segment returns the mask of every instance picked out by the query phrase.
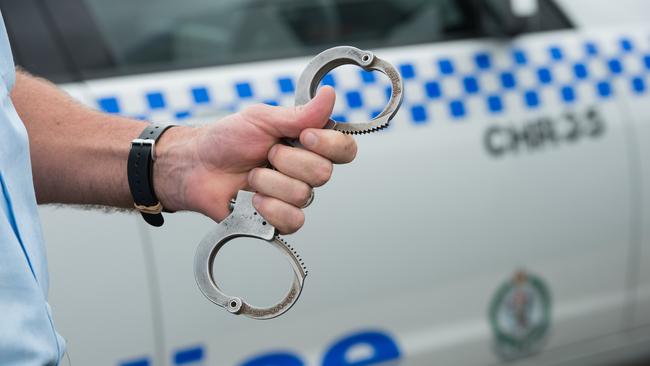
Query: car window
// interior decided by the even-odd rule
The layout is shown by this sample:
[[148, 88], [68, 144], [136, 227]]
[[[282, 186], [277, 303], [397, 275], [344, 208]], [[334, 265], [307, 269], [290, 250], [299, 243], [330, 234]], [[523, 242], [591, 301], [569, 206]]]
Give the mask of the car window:
[[[216, 65], [310, 55], [336, 45], [347, 44], [362, 48], [377, 48], [436, 42], [485, 36], [482, 32], [479, 19], [482, 0], [221, 0], [47, 0], [47, 4], [65, 44], [69, 59], [73, 61], [80, 79]], [[564, 28], [570, 26], [549, 0], [541, 0], [540, 22], [531, 31]], [[83, 23], [87, 33], [69, 24], [76, 22]], [[104, 58], [95, 56], [105, 53]]]
[[85, 0], [114, 56], [118, 68], [126, 69], [135, 67], [156, 68], [175, 68], [189, 65], [222, 64], [306, 55], [335, 45], [350, 44], [360, 47], [383, 47], [469, 37], [476, 35], [470, 8], [461, 1], [447, 0], [323, 0], [316, 1], [286, 0], [268, 1], [264, 0], [242, 1], [185, 0], [181, 3], [176, 0]]

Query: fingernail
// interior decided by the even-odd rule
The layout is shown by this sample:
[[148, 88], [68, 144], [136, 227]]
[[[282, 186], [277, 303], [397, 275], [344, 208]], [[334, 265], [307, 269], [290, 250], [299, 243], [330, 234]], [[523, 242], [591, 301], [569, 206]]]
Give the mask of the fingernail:
[[312, 147], [316, 145], [318, 138], [316, 134], [312, 132], [306, 132], [303, 138], [304, 145], [307, 147]]
[[253, 205], [257, 208], [261, 204], [263, 199], [259, 194], [255, 194], [253, 197]]

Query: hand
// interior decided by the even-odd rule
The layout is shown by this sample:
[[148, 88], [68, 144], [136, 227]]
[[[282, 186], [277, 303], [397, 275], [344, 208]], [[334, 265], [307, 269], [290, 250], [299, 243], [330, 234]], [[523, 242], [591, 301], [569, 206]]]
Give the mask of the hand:
[[[241, 188], [256, 191], [252, 204], [266, 220], [284, 234], [296, 232], [304, 224], [304, 215], [301, 208], [309, 199], [312, 188], [323, 185], [330, 179], [334, 163], [347, 163], [353, 160], [357, 151], [356, 143], [352, 137], [333, 130], [322, 130], [333, 110], [335, 95], [333, 89], [323, 86], [311, 102], [303, 106], [291, 108], [255, 105], [212, 124], [200, 128], [176, 127], [167, 131], [156, 144], [157, 159], [154, 165], [154, 190], [164, 207], [172, 211], [188, 210], [200, 212], [219, 222], [229, 215], [229, 202]], [[281, 138], [298, 138], [306, 149], [286, 146], [280, 143]], [[277, 170], [264, 168], [270, 162]]]

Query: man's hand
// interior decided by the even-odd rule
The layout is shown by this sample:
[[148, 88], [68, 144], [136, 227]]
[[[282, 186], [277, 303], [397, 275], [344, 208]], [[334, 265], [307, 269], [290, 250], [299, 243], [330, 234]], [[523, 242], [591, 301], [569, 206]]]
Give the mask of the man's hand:
[[[256, 105], [229, 116], [213, 124], [199, 128], [176, 127], [169, 130], [162, 136], [156, 146], [157, 159], [154, 165], [154, 186], [156, 194], [164, 207], [170, 210], [189, 210], [203, 213], [219, 222], [229, 215], [229, 202], [241, 188], [256, 191], [253, 201], [254, 206], [267, 221], [282, 233], [293, 233], [304, 224], [304, 216], [301, 208], [309, 199], [312, 188], [325, 184], [330, 178], [334, 163], [348, 163], [354, 159], [357, 149], [354, 139], [337, 131], [321, 129], [327, 122], [333, 108], [335, 97], [333, 89], [324, 86], [311, 102], [301, 107], [290, 108]], [[281, 144], [281, 138], [299, 138], [305, 149], [291, 147]], [[276, 170], [265, 167], [269, 162]]]
[[[175, 127], [167, 130], [156, 143], [156, 160], [154, 164], [154, 191], [164, 207], [172, 211], [189, 210], [202, 213], [219, 222], [229, 215], [229, 202], [241, 188], [256, 191], [253, 204], [265, 219], [283, 233], [295, 232], [304, 224], [304, 217], [301, 208], [310, 196], [311, 189], [327, 182], [331, 176], [333, 163], [347, 163], [355, 158], [357, 147], [353, 138], [336, 131], [322, 129], [331, 114], [335, 97], [333, 89], [324, 86], [315, 98], [305, 106], [290, 108], [257, 105], [201, 128]], [[36, 197], [39, 203], [89, 204], [133, 208], [133, 201], [128, 185], [126, 164], [132, 140], [138, 137], [145, 127], [143, 122], [91, 110], [77, 103], [49, 83], [19, 71], [11, 98], [28, 131]], [[299, 138], [305, 149], [289, 147], [281, 143], [282, 138]], [[276, 170], [265, 168], [270, 163]]]

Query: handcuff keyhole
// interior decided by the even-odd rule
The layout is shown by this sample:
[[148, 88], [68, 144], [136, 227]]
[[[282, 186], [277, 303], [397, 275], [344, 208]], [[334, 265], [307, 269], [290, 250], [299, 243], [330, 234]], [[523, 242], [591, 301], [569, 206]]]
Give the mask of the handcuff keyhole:
[[265, 221], [263, 221], [262, 224], [263, 225], [265, 225], [263, 226], [267, 225], [267, 222]]
[[233, 300], [234, 301], [231, 301], [230, 305], [233, 309], [234, 308], [237, 306], [237, 302]]
[[364, 62], [368, 62], [370, 58], [369, 55], [365, 54], [367, 55], [363, 55], [362, 57], [362, 61]]

